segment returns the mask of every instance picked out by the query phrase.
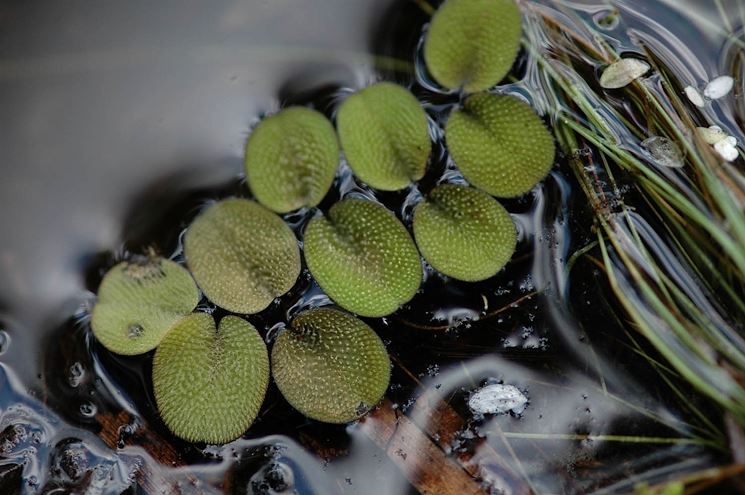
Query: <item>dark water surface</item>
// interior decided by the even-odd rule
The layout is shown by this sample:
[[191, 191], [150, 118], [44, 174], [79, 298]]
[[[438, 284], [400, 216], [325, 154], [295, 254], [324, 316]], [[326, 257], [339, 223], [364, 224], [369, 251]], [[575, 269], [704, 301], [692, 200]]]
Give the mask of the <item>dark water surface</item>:
[[[337, 104], [350, 92], [382, 77], [410, 85], [429, 111], [435, 148], [426, 179], [406, 192], [379, 194], [358, 183], [343, 164], [332, 192], [320, 206], [323, 211], [344, 195], [362, 195], [384, 203], [406, 222], [420, 196], [440, 181], [462, 181], [447, 155], [440, 132], [444, 106], [459, 99], [433, 90], [417, 63], [409, 67], [428, 16], [413, 1], [279, 0], [239, 2], [3, 2], [0, 6], [0, 464], [0, 493], [12, 493], [19, 479], [23, 493], [207, 493], [394, 494], [416, 492], [401, 470], [406, 461], [377, 447], [361, 425], [331, 426], [309, 421], [291, 409], [272, 385], [259, 418], [243, 438], [225, 446], [188, 445], [171, 436], [157, 417], [149, 377], [152, 356], [127, 358], [110, 354], [91, 338], [85, 315], [102, 274], [119, 258], [151, 248], [180, 261], [180, 233], [208, 201], [249, 192], [240, 178], [244, 140], [261, 115], [293, 103], [311, 104], [332, 118]], [[631, 490], [636, 475], [656, 482], [675, 472], [701, 469], [727, 460], [719, 449], [689, 444], [623, 443], [609, 436], [691, 438], [702, 428], [682, 402], [695, 403], [717, 426], [718, 415], [688, 389], [680, 401], [635, 351], [604, 297], [604, 276], [589, 263], [578, 263], [569, 276], [565, 265], [572, 253], [592, 239], [590, 217], [561, 156], [553, 172], [533, 193], [504, 203], [517, 223], [520, 241], [513, 261], [495, 278], [474, 285], [449, 281], [428, 269], [425, 283], [413, 302], [389, 318], [368, 320], [384, 339], [395, 362], [389, 398], [398, 412], [422, 423], [415, 401], [425, 391], [445, 400], [464, 421], [444, 448], [449, 456], [474, 456], [486, 493], [521, 493], [528, 488], [547, 493], [613, 493]], [[722, 18], [712, 2], [636, 1], [616, 3], [625, 20], [623, 27], [610, 27], [608, 38], [618, 51], [632, 51], [635, 30], [666, 50], [678, 76], [701, 82], [729, 69], [729, 45], [721, 35]], [[294, 289], [260, 314], [248, 318], [270, 342], [283, 323], [303, 308], [329, 303], [305, 271]], [[469, 393], [487, 383], [515, 384], [530, 400], [522, 413], [483, 418], [472, 416], [466, 404]], [[513, 72], [517, 81], [506, 88], [544, 112], [548, 106], [534, 64], [523, 55]], [[608, 19], [606, 1], [543, 2], [558, 12], [567, 8], [584, 19]], [[298, 235], [314, 210], [285, 216]], [[737, 2], [722, 2], [735, 27], [741, 26]], [[732, 108], [721, 107], [717, 116], [736, 130]], [[136, 471], [148, 473], [149, 483], [132, 477]]]

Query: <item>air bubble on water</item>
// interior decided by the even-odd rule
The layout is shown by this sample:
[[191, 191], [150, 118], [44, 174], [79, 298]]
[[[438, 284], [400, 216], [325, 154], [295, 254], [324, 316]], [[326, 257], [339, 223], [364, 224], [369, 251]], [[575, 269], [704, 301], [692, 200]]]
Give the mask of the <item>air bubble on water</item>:
[[91, 418], [95, 416], [97, 412], [96, 406], [91, 403], [88, 402], [81, 404], [79, 409], [82, 416], [87, 418]]
[[69, 369], [68, 380], [69, 385], [73, 388], [77, 388], [80, 384], [84, 378], [85, 374], [85, 370], [83, 366], [80, 362], [77, 361], [71, 365]]

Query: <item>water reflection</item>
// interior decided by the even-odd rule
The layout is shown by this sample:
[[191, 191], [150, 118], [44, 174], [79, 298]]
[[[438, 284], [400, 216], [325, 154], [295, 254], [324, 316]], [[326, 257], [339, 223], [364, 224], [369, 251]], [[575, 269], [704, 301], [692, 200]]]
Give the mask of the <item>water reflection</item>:
[[[180, 232], [209, 200], [248, 193], [240, 178], [244, 139], [260, 115], [292, 103], [311, 104], [331, 117], [342, 96], [380, 76], [408, 83], [412, 75], [386, 58], [375, 60], [369, 53], [413, 61], [426, 15], [412, 2], [282, 1], [215, 4], [130, 2], [119, 10], [80, 1], [60, 8], [27, 2], [0, 10], [0, 99], [4, 107], [0, 138], [4, 177], [0, 187], [0, 214], [0, 248], [0, 298], [5, 304], [0, 338], [2, 430], [21, 425], [26, 436], [7, 431], [3, 466], [28, 461], [22, 475], [28, 492], [78, 485], [117, 495], [132, 485], [179, 487], [182, 493], [408, 493], [428, 482], [412, 464], [423, 451], [462, 478], [483, 480], [483, 492], [608, 492], [632, 489], [631, 473], [646, 473], [652, 481], [675, 471], [708, 466], [714, 452], [698, 444], [624, 443], [619, 437], [692, 438], [705, 434], [639, 355], [635, 354], [599, 295], [600, 275], [587, 264], [569, 276], [567, 258], [592, 238], [582, 205], [562, 162], [534, 193], [505, 203], [521, 233], [517, 253], [505, 272], [478, 285], [453, 282], [428, 269], [426, 281], [415, 301], [389, 318], [368, 321], [388, 344], [395, 366], [390, 393], [381, 408], [362, 422], [348, 426], [319, 425], [291, 410], [272, 385], [259, 419], [244, 438], [224, 446], [188, 445], [172, 437], [157, 416], [149, 378], [151, 357], [127, 358], [110, 354], [91, 338], [82, 312], [70, 319], [92, 295], [100, 278], [117, 256], [152, 246], [180, 260]], [[633, 38], [654, 45], [679, 79], [699, 79], [715, 70], [720, 39], [660, 4], [637, 0], [617, 3], [627, 25], [610, 24], [605, 31], [616, 49], [638, 51]], [[417, 63], [414, 91], [427, 107], [435, 150], [427, 175], [417, 186], [400, 193], [378, 193], [357, 182], [344, 163], [322, 210], [349, 194], [381, 201], [408, 222], [415, 202], [437, 183], [463, 181], [446, 152], [440, 129], [445, 104], [459, 100], [457, 95], [441, 94]], [[301, 308], [329, 303], [305, 272], [291, 293], [251, 320], [268, 340]], [[475, 418], [466, 406], [469, 393], [489, 382], [514, 385], [530, 399], [523, 412]], [[542, 113], [558, 104], [540, 91], [542, 75], [524, 55], [516, 66], [517, 81], [501, 89], [528, 99]], [[605, 2], [543, 2], [553, 15], [596, 17], [608, 7]], [[306, 210], [285, 217], [298, 234], [314, 211]]]

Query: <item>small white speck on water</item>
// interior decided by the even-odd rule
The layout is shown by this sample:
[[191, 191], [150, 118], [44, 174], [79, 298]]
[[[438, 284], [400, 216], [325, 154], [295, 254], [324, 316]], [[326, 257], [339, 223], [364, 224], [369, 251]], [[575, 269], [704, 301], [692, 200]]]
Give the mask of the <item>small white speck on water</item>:
[[685, 93], [690, 102], [696, 106], [701, 108], [705, 106], [705, 102], [699, 90], [694, 87], [689, 85], [684, 88]]
[[516, 413], [522, 412], [529, 399], [516, 387], [512, 385], [496, 384], [492, 384], [484, 387], [475, 392], [469, 399], [468, 404], [472, 412], [476, 414], [500, 414], [512, 411]]
[[733, 89], [734, 83], [734, 79], [730, 76], [719, 76], [709, 82], [706, 86], [703, 93], [705, 97], [714, 100], [724, 97]]
[[650, 70], [650, 66], [645, 62], [635, 58], [624, 58], [612, 64], [606, 68], [601, 76], [600, 81], [601, 87], [608, 89], [616, 89], [624, 87], [643, 75]]

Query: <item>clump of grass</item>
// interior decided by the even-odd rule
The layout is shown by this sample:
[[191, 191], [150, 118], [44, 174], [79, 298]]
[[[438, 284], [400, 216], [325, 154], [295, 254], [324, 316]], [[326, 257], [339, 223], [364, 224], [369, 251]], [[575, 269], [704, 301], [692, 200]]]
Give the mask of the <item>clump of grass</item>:
[[[651, 65], [651, 73], [619, 89], [606, 91], [588, 74], [588, 60], [600, 69], [622, 58], [592, 26], [567, 11], [560, 16], [548, 16], [548, 11], [531, 4], [524, 45], [543, 76], [540, 80], [548, 102], [553, 102], [553, 123], [557, 140], [592, 209], [596, 226], [597, 245], [588, 251], [605, 271], [612, 293], [633, 328], [642, 334], [667, 361], [677, 374], [731, 415], [741, 426], [745, 424], [745, 344], [742, 327], [745, 304], [745, 177], [738, 167], [723, 160], [695, 130], [719, 123], [706, 118], [682, 96], [685, 83], [676, 79], [671, 68], [662, 63], [663, 57], [639, 38], [639, 53]], [[657, 135], [678, 144], [685, 155], [683, 168], [669, 168], [642, 149], [641, 142]], [[581, 33], [559, 19], [571, 19], [583, 28]], [[540, 47], [553, 46], [551, 52]]]

